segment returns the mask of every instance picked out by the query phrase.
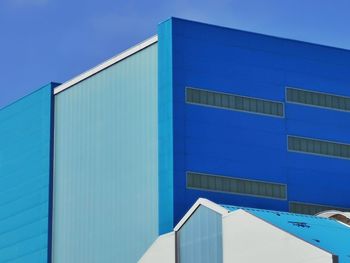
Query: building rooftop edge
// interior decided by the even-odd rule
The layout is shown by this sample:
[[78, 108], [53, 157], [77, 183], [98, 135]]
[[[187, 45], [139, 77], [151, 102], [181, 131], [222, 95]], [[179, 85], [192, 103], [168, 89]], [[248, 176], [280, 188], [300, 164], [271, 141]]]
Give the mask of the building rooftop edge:
[[175, 20], [179, 20], [187, 22], [201, 24], [207, 26], [219, 28], [227, 30], [239, 31], [240, 32], [251, 34], [259, 35], [265, 37], [273, 38], [282, 40], [287, 41], [295, 42], [309, 45], [318, 46], [322, 48], [338, 50], [349, 53], [350, 49], [342, 47], [329, 45], [330, 44], [325, 44], [314, 42], [287, 37], [274, 35], [273, 34], [257, 32], [244, 29], [240, 29], [232, 27], [220, 25], [212, 24], [206, 22], [191, 20], [183, 18], [177, 17], [171, 17], [166, 20], [162, 21], [164, 22], [171, 19]]
[[32, 91], [31, 91], [24, 95], [2, 106], [0, 106], [0, 111], [4, 110], [9, 107], [10, 107], [20, 101], [30, 96], [35, 93], [40, 91], [40, 90], [49, 86], [53, 89], [62, 84], [55, 82], [50, 82], [46, 84]]
[[109, 67], [130, 56], [157, 42], [158, 40], [158, 35], [155, 35], [128, 49], [94, 67], [75, 77], [65, 82], [54, 89], [54, 95], [56, 95], [61, 92], [67, 89], [88, 78]]

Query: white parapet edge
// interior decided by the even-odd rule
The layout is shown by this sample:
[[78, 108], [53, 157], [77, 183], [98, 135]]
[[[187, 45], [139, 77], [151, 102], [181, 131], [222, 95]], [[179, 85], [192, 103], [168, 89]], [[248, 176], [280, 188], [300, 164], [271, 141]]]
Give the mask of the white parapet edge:
[[87, 71], [62, 84], [58, 86], [54, 89], [54, 95], [55, 95], [65, 90], [86, 79], [101, 71], [126, 58], [159, 41], [158, 40], [158, 36], [156, 35], [128, 49], [121, 53], [106, 61]]

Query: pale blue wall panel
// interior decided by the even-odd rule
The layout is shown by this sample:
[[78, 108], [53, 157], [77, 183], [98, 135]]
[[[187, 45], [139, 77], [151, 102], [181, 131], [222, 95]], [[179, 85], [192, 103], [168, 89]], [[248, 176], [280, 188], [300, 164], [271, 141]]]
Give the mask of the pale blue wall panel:
[[51, 112], [52, 92], [53, 84], [50, 84], [0, 110], [0, 262], [13, 262], [42, 263], [47, 262], [48, 256], [49, 193], [50, 169]]
[[204, 263], [223, 263], [222, 233], [222, 215], [204, 206], [199, 206], [195, 212], [176, 234], [177, 250], [178, 263], [195, 263], [199, 262]]
[[157, 45], [154, 44], [55, 96], [55, 150], [54, 191], [54, 222], [53, 255], [54, 263], [99, 262], [136, 262], [157, 237], [158, 231], [158, 175], [157, 88]]

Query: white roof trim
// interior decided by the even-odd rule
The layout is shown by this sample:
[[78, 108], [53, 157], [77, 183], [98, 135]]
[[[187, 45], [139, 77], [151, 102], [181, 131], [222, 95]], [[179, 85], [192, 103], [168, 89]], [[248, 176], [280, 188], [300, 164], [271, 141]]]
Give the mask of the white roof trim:
[[215, 203], [207, 199], [201, 198], [199, 198], [196, 202], [188, 211], [179, 222], [176, 226], [175, 225], [174, 231], [178, 231], [186, 222], [200, 205], [202, 205], [222, 215], [225, 215], [230, 212], [230, 211]]
[[54, 89], [54, 93], [55, 95], [61, 92], [82, 81], [103, 70], [124, 59], [132, 55], [153, 44], [157, 42], [158, 40], [158, 36], [156, 35], [152, 37], [128, 49], [114, 57], [89, 70], [64, 83], [60, 85]]

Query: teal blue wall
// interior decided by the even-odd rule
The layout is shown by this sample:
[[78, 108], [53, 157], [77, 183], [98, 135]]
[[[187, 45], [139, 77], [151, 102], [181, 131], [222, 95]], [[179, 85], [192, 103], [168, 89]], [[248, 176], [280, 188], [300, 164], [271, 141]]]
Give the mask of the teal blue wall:
[[49, 204], [50, 160], [51, 103], [52, 93], [52, 83], [10, 105], [0, 110], [0, 262], [15, 262], [36, 263], [47, 262], [48, 244]]
[[53, 254], [53, 263], [77, 263], [114, 262], [133, 263], [137, 261], [158, 235], [158, 138], [157, 95], [157, 43], [147, 48], [60, 93], [55, 96], [55, 144]]
[[158, 26], [158, 50], [159, 54], [158, 59], [158, 84], [158, 98], [159, 138], [159, 233], [162, 234], [172, 231], [173, 225], [173, 191], [174, 187], [173, 180], [173, 100], [172, 55], [173, 51], [172, 46], [172, 27], [171, 20], [166, 20]]

